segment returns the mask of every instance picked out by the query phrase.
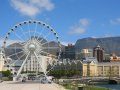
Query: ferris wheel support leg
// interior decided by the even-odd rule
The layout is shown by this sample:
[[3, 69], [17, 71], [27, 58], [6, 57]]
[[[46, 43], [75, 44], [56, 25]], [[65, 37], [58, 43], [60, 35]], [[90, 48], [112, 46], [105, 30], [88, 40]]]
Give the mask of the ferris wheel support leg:
[[29, 52], [21, 66], [17, 73], [17, 74], [15, 78], [17, 79], [21, 72], [25, 64], [28, 59], [28, 57], [30, 53], [31, 52]]
[[35, 52], [34, 53], [34, 54], [37, 59], [38, 63], [39, 63], [44, 74], [46, 78], [47, 79], [48, 79], [46, 73], [41, 64], [39, 61], [39, 60]]

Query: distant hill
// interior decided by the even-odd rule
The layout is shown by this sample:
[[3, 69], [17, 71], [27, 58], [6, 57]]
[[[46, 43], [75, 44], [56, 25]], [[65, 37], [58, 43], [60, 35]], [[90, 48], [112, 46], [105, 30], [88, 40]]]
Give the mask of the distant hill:
[[[21, 49], [22, 45], [18, 43], [14, 43], [8, 46], [7, 47], [5, 50], [6, 57], [7, 56], [11, 56], [9, 57], [15, 60], [19, 58], [18, 57], [22, 56], [23, 54], [24, 53], [20, 53], [16, 55], [15, 53], [17, 53], [23, 50]], [[42, 40], [41, 44], [42, 43], [47, 43], [46, 44], [43, 45], [43, 47], [47, 47], [50, 49], [44, 49], [43, 51], [47, 52], [51, 54], [56, 55], [57, 51], [58, 53], [59, 51], [58, 43], [54, 41], [47, 42], [49, 43], [46, 42], [48, 41], [42, 38], [40, 38], [37, 40]], [[63, 45], [61, 45], [61, 48], [63, 52], [65, 46]], [[20, 49], [15, 49], [15, 47], [18, 47]], [[24, 59], [24, 58], [25, 57], [21, 58]], [[53, 50], [53, 48], [54, 48], [54, 49]]]
[[75, 46], [76, 52], [80, 52], [82, 50], [80, 49], [87, 48], [93, 48], [98, 45], [100, 45], [103, 49], [104, 47], [105, 52], [109, 54], [113, 53], [113, 52], [117, 54], [118, 55], [120, 55], [120, 37], [111, 37], [97, 38], [89, 38], [91, 37], [88, 38], [78, 39], [75, 44]]

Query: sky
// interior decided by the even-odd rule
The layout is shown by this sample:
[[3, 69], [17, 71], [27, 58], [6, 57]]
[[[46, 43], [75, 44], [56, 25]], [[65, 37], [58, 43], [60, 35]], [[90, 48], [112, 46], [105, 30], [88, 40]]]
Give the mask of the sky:
[[13, 27], [15, 24], [25, 20], [39, 20], [45, 22], [54, 28], [58, 34], [60, 38], [60, 40], [63, 44], [74, 43], [79, 39], [83, 38], [92, 37], [96, 38], [103, 37], [120, 36], [120, 0], [1, 0], [0, 3], [0, 39], [4, 39], [5, 36], [9, 29]]

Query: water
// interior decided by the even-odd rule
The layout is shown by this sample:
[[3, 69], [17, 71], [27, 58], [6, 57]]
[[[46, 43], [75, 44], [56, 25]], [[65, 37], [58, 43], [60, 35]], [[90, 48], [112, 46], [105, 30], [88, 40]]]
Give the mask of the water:
[[113, 90], [120, 90], [120, 85], [98, 85], [98, 86], [107, 88], [111, 88]]

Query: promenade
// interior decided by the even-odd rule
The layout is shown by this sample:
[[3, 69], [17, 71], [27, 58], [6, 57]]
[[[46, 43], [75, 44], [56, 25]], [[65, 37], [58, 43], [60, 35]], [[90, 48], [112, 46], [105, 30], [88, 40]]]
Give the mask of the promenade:
[[54, 83], [50, 84], [42, 84], [34, 82], [24, 82], [26, 83], [18, 82], [14, 82], [8, 81], [10, 82], [4, 82], [0, 83], [0, 90], [64, 90], [63, 87], [60, 86]]

